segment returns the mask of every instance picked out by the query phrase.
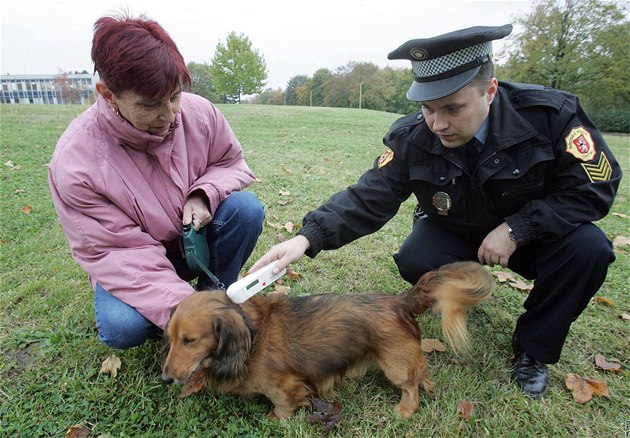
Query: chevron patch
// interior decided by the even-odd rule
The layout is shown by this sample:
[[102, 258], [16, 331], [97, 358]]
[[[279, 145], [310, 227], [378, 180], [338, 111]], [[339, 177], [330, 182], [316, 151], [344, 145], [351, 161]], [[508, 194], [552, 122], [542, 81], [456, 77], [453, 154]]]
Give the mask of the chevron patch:
[[598, 161], [596, 164], [581, 164], [589, 178], [591, 182], [602, 181], [606, 181], [610, 179], [612, 173], [612, 169], [610, 164], [604, 152], [602, 152]]

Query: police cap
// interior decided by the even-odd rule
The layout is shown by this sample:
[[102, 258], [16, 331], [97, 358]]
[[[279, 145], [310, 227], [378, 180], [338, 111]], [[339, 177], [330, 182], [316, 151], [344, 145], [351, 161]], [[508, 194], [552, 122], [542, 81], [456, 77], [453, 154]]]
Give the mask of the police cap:
[[387, 59], [406, 59], [411, 60], [414, 80], [407, 94], [408, 99], [414, 101], [429, 101], [441, 98], [456, 92], [472, 81], [479, 71], [482, 65], [492, 59], [492, 41], [503, 38], [511, 33], [513, 25], [508, 24], [501, 26], [477, 26], [459, 30], [430, 38], [410, 40], [389, 54]]

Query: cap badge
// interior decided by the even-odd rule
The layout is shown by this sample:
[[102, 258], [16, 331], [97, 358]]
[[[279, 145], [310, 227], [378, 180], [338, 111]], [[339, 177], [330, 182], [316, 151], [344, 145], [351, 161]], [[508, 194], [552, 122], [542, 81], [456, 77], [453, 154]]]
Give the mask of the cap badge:
[[572, 155], [577, 159], [584, 161], [590, 161], [594, 159], [597, 154], [593, 140], [589, 131], [582, 126], [575, 128], [573, 128], [565, 138], [566, 148], [566, 152]]
[[423, 60], [427, 58], [428, 57], [428, 53], [425, 49], [419, 48], [414, 48], [410, 50], [410, 53], [411, 57], [417, 60]]
[[452, 205], [452, 201], [449, 195], [445, 192], [440, 191], [435, 193], [433, 197], [432, 202], [433, 206], [437, 209], [439, 215], [446, 216]]
[[377, 164], [379, 169], [380, 168], [381, 168], [390, 162], [394, 157], [394, 153], [392, 149], [388, 148], [382, 153], [382, 154], [378, 160]]

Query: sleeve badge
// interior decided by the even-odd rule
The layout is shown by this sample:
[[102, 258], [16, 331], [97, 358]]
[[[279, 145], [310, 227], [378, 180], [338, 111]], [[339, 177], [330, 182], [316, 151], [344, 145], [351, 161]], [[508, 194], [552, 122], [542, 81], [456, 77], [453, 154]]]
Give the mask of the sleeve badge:
[[584, 161], [590, 161], [594, 159], [597, 154], [594, 142], [589, 131], [582, 126], [575, 128], [573, 128], [565, 138], [566, 146], [566, 152], [572, 155], [577, 159]]
[[388, 148], [382, 153], [382, 154], [378, 160], [377, 164], [379, 169], [391, 162], [394, 157], [394, 153], [392, 149]]
[[580, 164], [583, 168], [588, 176], [591, 182], [604, 181], [608, 181], [612, 174], [612, 168], [605, 153], [602, 152], [597, 163], [589, 164]]

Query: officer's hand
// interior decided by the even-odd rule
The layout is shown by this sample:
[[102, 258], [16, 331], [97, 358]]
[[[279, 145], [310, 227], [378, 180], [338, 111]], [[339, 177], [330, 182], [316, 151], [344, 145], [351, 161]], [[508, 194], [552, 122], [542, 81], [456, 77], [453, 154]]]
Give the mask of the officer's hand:
[[192, 223], [194, 229], [198, 231], [202, 227], [211, 222], [212, 218], [209, 208], [206, 196], [202, 191], [195, 191], [190, 195], [183, 208], [182, 219], [182, 224], [185, 226]]
[[307, 238], [302, 235], [297, 235], [291, 239], [273, 246], [267, 253], [258, 260], [255, 263], [249, 270], [250, 273], [254, 272], [260, 268], [278, 259], [278, 261], [274, 267], [273, 272], [275, 275], [290, 264], [299, 260], [310, 246], [310, 243]]
[[517, 244], [510, 238], [508, 230], [507, 224], [504, 222], [489, 233], [483, 241], [478, 251], [478, 259], [480, 263], [487, 264], [492, 267], [496, 264], [507, 267], [509, 258], [517, 248]]

